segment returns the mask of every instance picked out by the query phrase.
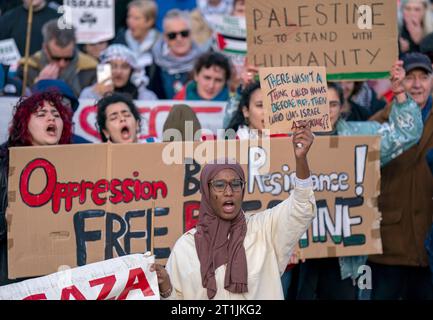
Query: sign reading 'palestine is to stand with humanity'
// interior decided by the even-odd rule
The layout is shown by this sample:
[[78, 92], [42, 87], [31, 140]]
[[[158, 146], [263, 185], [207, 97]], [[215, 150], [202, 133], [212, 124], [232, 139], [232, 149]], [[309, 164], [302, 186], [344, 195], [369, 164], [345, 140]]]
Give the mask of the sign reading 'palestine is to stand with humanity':
[[285, 1], [275, 0], [247, 0], [246, 5], [248, 53], [248, 62], [259, 67], [304, 66], [326, 66], [328, 74], [327, 80], [357, 80], [387, 78], [393, 62], [397, 59], [398, 55], [397, 5], [397, 1], [351, 0], [345, 1], [323, 0], [314, 1], [296, 0]]

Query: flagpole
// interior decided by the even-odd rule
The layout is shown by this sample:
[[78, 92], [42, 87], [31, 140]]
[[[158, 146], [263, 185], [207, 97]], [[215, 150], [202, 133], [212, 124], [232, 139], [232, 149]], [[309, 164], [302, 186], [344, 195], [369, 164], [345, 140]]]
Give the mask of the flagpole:
[[22, 96], [24, 96], [25, 95], [28, 78], [29, 57], [30, 45], [31, 33], [32, 29], [33, 15], [33, 0], [30, 0], [29, 7], [28, 17], [27, 22], [27, 32], [26, 37], [25, 52], [24, 69], [23, 73], [24, 73], [23, 77], [22, 90]]

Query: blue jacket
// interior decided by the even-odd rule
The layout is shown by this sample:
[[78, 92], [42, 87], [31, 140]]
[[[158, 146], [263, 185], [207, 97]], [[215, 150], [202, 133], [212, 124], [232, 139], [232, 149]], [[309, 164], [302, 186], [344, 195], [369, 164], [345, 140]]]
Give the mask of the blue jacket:
[[[380, 161], [382, 167], [417, 143], [421, 137], [423, 130], [423, 124], [421, 110], [412, 98], [408, 97], [407, 101], [401, 104], [394, 101], [388, 122], [381, 124], [375, 121], [355, 122], [350, 122], [340, 119], [336, 125], [336, 133], [343, 136], [364, 135], [381, 135], [381, 140]], [[359, 267], [367, 262], [367, 256], [351, 256], [349, 257], [340, 257], [339, 259], [341, 276], [343, 280], [351, 276], [354, 280], [359, 276], [358, 271]]]

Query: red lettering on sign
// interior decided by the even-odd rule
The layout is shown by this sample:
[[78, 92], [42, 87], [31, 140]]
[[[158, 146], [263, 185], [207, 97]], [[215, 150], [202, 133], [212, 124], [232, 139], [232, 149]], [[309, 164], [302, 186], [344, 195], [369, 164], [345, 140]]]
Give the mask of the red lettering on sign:
[[[90, 286], [93, 287], [100, 285], [102, 285], [102, 287], [100, 292], [97, 298], [97, 300], [103, 300], [107, 299], [108, 296], [112, 290], [116, 282], [116, 278], [114, 274], [109, 276], [89, 281]], [[111, 300], [115, 298], [113, 297], [114, 298], [110, 298], [107, 300]]]
[[198, 201], [189, 201], [184, 203], [184, 214], [185, 228], [184, 232], [186, 232], [195, 227], [198, 221], [198, 215], [200, 206], [200, 202]]
[[[141, 268], [137, 268], [129, 271], [129, 275], [127, 284], [126, 284], [125, 288], [120, 295], [119, 294], [118, 300], [125, 300], [130, 292], [130, 291], [137, 290], [141, 290], [144, 297], [145, 296], [150, 296], [154, 295], [154, 293], [152, 289], [151, 289], [144, 272]], [[136, 281], [137, 279], [137, 283], [135, 283]]]
[[75, 285], [73, 285], [62, 289], [61, 296], [60, 300], [70, 300], [70, 298], [72, 295], [75, 299], [76, 300], [86, 300], [86, 298], [84, 296], [78, 289]]
[[[57, 179], [56, 170], [54, 166], [48, 161], [44, 159], [35, 159], [26, 165], [22, 172], [19, 185], [21, 196], [24, 202], [28, 205], [32, 207], [37, 207], [42, 206], [48, 202], [51, 198], [56, 186]], [[29, 190], [29, 186], [30, 178], [32, 174], [36, 169], [43, 169], [45, 173], [47, 178], [47, 182], [46, 186], [42, 192], [38, 194], [32, 194]]]
[[[156, 128], [157, 121], [156, 120], [160, 113], [168, 113], [172, 107], [171, 105], [162, 105], [149, 108], [151, 107], [140, 106], [138, 107], [139, 113], [143, 115], [149, 113], [148, 130], [148, 134], [143, 134], [138, 137], [141, 140], [151, 137], [156, 137], [158, 136]], [[83, 131], [96, 139], [100, 140], [100, 136], [98, 131], [93, 123], [92, 113], [96, 114], [97, 110], [97, 106], [87, 106], [82, 108], [79, 114], [79, 124]], [[223, 110], [223, 106], [217, 106], [213, 107], [207, 106], [197, 106], [192, 108], [196, 114], [205, 113], [219, 113]]]
[[[52, 202], [52, 211], [56, 213], [60, 212], [62, 200], [64, 200], [66, 212], [72, 211], [73, 199], [78, 199], [80, 204], [85, 204], [87, 197], [87, 192], [90, 191], [93, 203], [99, 206], [104, 205], [108, 199], [111, 203], [116, 204], [121, 202], [128, 203], [134, 200], [137, 201], [153, 199], [158, 199], [158, 192], [162, 198], [166, 198], [168, 191], [166, 183], [162, 181], [144, 181], [137, 179], [128, 178], [123, 180], [115, 179], [111, 180], [103, 179], [93, 182], [83, 180], [79, 183], [75, 182], [58, 182], [56, 169], [48, 160], [42, 159], [35, 159], [28, 163], [22, 172], [19, 185], [21, 196], [24, 203], [30, 207], [37, 207], [42, 206], [51, 200]], [[30, 180], [33, 172], [37, 169], [43, 169], [47, 177], [47, 183], [44, 189], [38, 194], [34, 194], [29, 191]]]
[[47, 300], [47, 299], [46, 295], [42, 293], [43, 294], [34, 294], [26, 297], [21, 300]]

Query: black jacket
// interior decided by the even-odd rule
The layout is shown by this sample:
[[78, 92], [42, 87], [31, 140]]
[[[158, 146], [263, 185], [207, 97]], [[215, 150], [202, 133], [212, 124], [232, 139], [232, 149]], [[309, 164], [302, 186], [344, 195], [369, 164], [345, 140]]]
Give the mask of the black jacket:
[[[28, 10], [22, 5], [10, 10], [0, 17], [0, 40], [11, 38], [15, 40], [20, 53], [24, 58], [25, 52], [25, 48], [27, 29]], [[46, 5], [43, 9], [34, 12], [30, 43], [30, 55], [42, 49], [43, 38], [41, 30], [44, 24], [50, 20], [59, 18], [60, 14], [53, 9]]]

